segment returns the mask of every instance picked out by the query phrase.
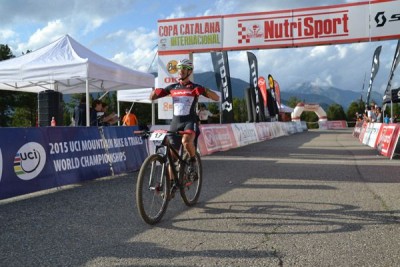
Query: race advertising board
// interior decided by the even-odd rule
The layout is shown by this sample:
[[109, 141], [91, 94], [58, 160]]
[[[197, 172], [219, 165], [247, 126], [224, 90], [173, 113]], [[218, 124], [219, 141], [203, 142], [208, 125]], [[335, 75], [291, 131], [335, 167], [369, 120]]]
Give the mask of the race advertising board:
[[200, 125], [200, 131], [201, 133], [198, 140], [199, 147], [201, 155], [205, 155], [213, 153], [219, 151], [223, 151], [238, 147], [233, 133], [230, 124], [222, 125], [211, 124], [209, 125]]
[[394, 138], [396, 134], [398, 131], [398, 126], [395, 124], [383, 124], [382, 127], [381, 133], [377, 141], [377, 149], [383, 156], [390, 157], [392, 153], [394, 144]]
[[0, 128], [0, 133], [3, 138], [0, 141], [0, 199], [19, 195], [102, 177], [139, 169], [147, 154], [145, 143], [140, 137], [133, 135], [133, 131], [137, 129], [137, 126], [130, 127], [106, 127], [102, 128], [92, 127], [50, 127], [28, 128]]

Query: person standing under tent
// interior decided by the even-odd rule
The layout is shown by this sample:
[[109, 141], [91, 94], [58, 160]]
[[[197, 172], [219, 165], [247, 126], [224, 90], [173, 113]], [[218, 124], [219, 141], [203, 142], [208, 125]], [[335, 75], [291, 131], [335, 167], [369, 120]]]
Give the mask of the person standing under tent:
[[74, 109], [73, 119], [74, 121], [74, 126], [86, 126], [86, 96], [83, 95], [80, 100], [80, 102]]
[[124, 116], [122, 120], [122, 125], [125, 126], [134, 126], [138, 125], [138, 121], [136, 116], [131, 110], [127, 108], [125, 111], [126, 114]]

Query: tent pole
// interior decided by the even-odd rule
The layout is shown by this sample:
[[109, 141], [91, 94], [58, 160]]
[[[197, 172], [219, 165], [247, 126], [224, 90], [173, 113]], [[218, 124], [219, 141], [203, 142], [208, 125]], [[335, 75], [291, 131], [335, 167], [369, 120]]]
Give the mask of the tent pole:
[[[118, 118], [121, 118], [120, 115], [120, 101], [117, 101], [117, 112]], [[120, 126], [120, 119], [118, 121], [118, 126]]]
[[90, 104], [89, 99], [89, 82], [87, 77], [86, 80], [86, 126], [90, 126], [90, 111], [89, 102]]
[[153, 100], [151, 104], [152, 110], [152, 117], [151, 121], [152, 125], [155, 125], [155, 104]]
[[393, 123], [393, 101], [391, 98], [391, 110], [390, 123]]

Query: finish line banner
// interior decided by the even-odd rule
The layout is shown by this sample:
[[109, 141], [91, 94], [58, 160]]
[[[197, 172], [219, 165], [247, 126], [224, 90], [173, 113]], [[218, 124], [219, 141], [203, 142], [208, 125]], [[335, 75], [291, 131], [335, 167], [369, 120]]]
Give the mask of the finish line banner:
[[11, 197], [60, 186], [131, 171], [138, 170], [147, 155], [146, 147], [144, 141], [133, 133], [137, 126], [132, 127], [52, 127], [30, 128], [0, 128], [0, 133], [2, 137], [0, 141], [0, 199]]
[[158, 53], [161, 55], [170, 53], [175, 54], [199, 52], [262, 49], [271, 48], [282, 48], [304, 46], [326, 45], [344, 43], [365, 42], [400, 38], [399, 26], [400, 1], [386, 0], [379, 1], [368, 1], [338, 5], [313, 7], [297, 9], [218, 16], [212, 16], [158, 20]]

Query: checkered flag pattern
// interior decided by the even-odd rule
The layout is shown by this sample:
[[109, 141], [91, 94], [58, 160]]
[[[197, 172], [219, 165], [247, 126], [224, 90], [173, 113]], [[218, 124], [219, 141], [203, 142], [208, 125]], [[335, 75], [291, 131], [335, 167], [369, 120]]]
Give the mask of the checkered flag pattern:
[[246, 43], [250, 43], [250, 39], [248, 38], [247, 37], [247, 33], [246, 35], [247, 29], [246, 27], [241, 24], [243, 23], [239, 23], [238, 26], [238, 44]]

